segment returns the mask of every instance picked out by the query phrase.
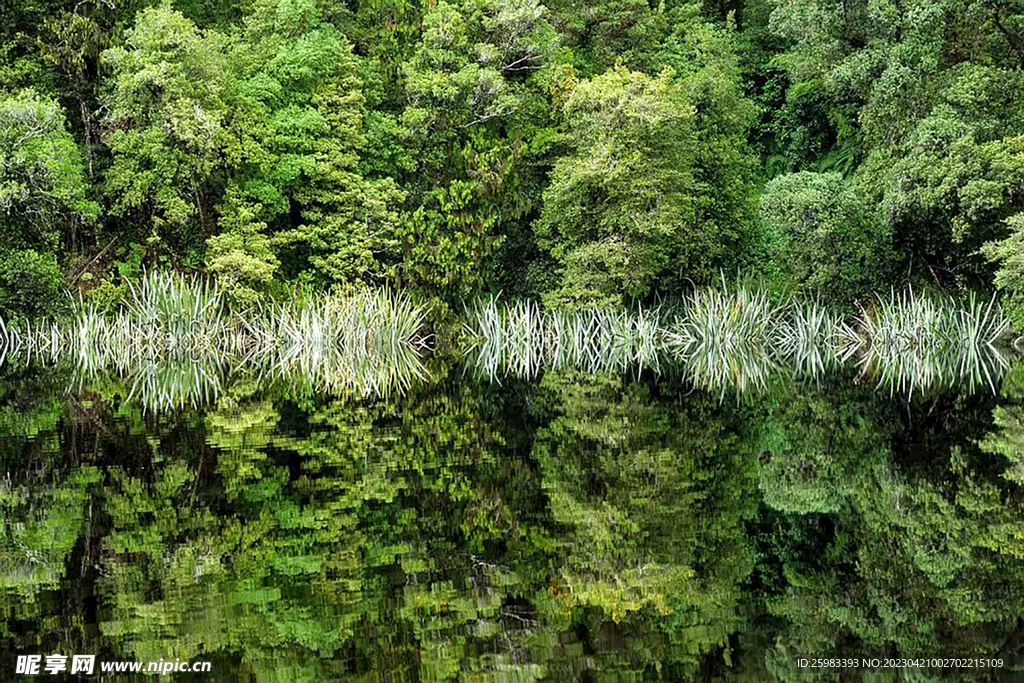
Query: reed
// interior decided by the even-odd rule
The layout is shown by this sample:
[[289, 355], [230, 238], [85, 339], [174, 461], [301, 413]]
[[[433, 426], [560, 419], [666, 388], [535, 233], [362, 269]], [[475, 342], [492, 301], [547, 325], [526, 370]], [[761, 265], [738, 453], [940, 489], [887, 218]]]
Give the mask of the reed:
[[326, 294], [232, 310], [213, 282], [168, 272], [151, 272], [131, 286], [125, 300], [113, 313], [105, 314], [80, 299], [73, 301], [69, 318], [13, 326], [0, 320], [0, 362], [8, 353], [52, 362], [71, 362], [82, 377], [93, 377], [111, 370], [132, 386], [131, 395], [154, 409], [202, 403], [219, 394], [220, 377], [231, 369], [254, 368], [269, 380], [305, 383], [327, 391], [349, 390], [371, 395], [403, 387], [424, 374], [417, 351], [427, 342], [422, 333], [427, 310], [405, 295], [383, 290], [369, 290], [346, 296]]
[[994, 296], [985, 302], [972, 293], [963, 305], [947, 297], [927, 296], [908, 289], [898, 293], [893, 291], [887, 296], [878, 296], [872, 307], [862, 309], [859, 319], [861, 333], [865, 340], [865, 352], [857, 359], [863, 374], [877, 379], [879, 387], [888, 386], [890, 391], [911, 394], [915, 391], [958, 385], [970, 388], [986, 385], [995, 392], [995, 382], [1007, 368], [1006, 354], [999, 344], [1009, 332], [1010, 324]]
[[[775, 305], [764, 290], [739, 284], [730, 287], [724, 281], [720, 287], [695, 289], [667, 314], [665, 309], [551, 311], [530, 300], [503, 301], [493, 296], [467, 308], [464, 326], [473, 367], [492, 380], [505, 375], [535, 377], [546, 369], [591, 372], [651, 369], [658, 372], [668, 360], [704, 389], [720, 392], [764, 389], [773, 375], [787, 370], [798, 378], [815, 379], [852, 362], [881, 387], [905, 393], [952, 385], [993, 388], [1008, 364], [1001, 344], [1010, 326], [996, 299], [971, 296], [961, 302], [908, 290], [879, 297], [852, 321], [814, 299], [796, 300], [785, 306]], [[13, 325], [0, 319], [0, 364], [11, 354], [48, 363], [71, 362], [85, 378], [112, 371], [131, 385], [133, 395], [154, 408], [204, 403], [217, 395], [225, 376], [254, 372], [262, 382], [286, 382], [299, 391], [352, 391], [371, 396], [404, 389], [425, 374], [420, 358], [427, 310], [404, 294], [370, 289], [350, 295], [322, 294], [234, 309], [209, 280], [153, 271], [132, 285], [123, 303], [112, 313], [103, 313], [81, 299], [74, 301], [67, 319], [34, 321]]]
[[659, 369], [663, 358], [670, 358], [698, 386], [711, 391], [764, 389], [773, 375], [787, 371], [797, 378], [815, 380], [852, 362], [859, 366], [863, 376], [876, 379], [879, 385], [913, 395], [915, 390], [957, 385], [971, 390], [986, 385], [992, 389], [1006, 367], [1005, 354], [999, 345], [1010, 325], [995, 299], [982, 300], [972, 295], [962, 305], [951, 298], [924, 297], [911, 290], [879, 298], [875, 305], [850, 321], [815, 299], [799, 299], [786, 306], [775, 305], [765, 291], [740, 284], [730, 287], [724, 281], [720, 287], [695, 290], [684, 298], [669, 321], [663, 311], [544, 311], [533, 301], [501, 302], [493, 296], [467, 311], [466, 329], [475, 368], [491, 379], [506, 374], [533, 378], [545, 369], [575, 369], [589, 372], [620, 371], [627, 367]]
[[763, 388], [769, 376], [776, 368], [773, 358], [767, 351], [772, 328], [779, 311], [771, 302], [765, 292], [740, 285], [731, 291], [725, 287], [695, 290], [688, 296], [667, 337], [668, 345], [694, 383], [708, 390], [722, 391], [732, 387], [741, 391], [751, 388]]
[[491, 379], [507, 374], [532, 378], [545, 369], [559, 370], [570, 369], [591, 372], [616, 369], [658, 367], [663, 333], [658, 310], [639, 310], [635, 313], [592, 309], [577, 311], [543, 311], [537, 302], [528, 300], [501, 302], [493, 296], [468, 309], [465, 331], [468, 338], [467, 353], [472, 354], [475, 368]]

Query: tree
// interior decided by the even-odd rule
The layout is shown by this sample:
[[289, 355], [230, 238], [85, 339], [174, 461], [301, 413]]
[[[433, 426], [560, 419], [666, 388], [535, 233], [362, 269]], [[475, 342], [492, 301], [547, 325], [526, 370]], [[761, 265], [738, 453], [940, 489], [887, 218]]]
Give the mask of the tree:
[[987, 139], [976, 118], [963, 118], [953, 107], [941, 107], [917, 125], [908, 140], [895, 151], [887, 150], [872, 154], [862, 168], [860, 186], [870, 188], [872, 198], [878, 198], [892, 228], [896, 246], [925, 260], [934, 273], [941, 272], [944, 280], [976, 282], [979, 276], [988, 279], [990, 267], [980, 253], [984, 244], [1005, 238], [1009, 232], [1006, 219], [1024, 207], [1024, 135]]
[[258, 3], [232, 56], [241, 67], [240, 102], [232, 126], [240, 141], [240, 164], [234, 179], [240, 196], [263, 207], [257, 219], [271, 226], [272, 240], [286, 274], [293, 276], [306, 269], [325, 283], [381, 282], [396, 257], [394, 234], [401, 194], [389, 179], [367, 180], [360, 174], [359, 161], [365, 145], [363, 134], [364, 100], [350, 43], [325, 17], [326, 5], [310, 0], [286, 5], [270, 1]]
[[555, 162], [544, 197], [543, 213], [536, 229], [541, 246], [547, 249], [562, 269], [560, 283], [548, 300], [559, 305], [612, 304], [625, 296], [644, 298], [658, 287], [671, 284], [672, 275], [707, 277], [724, 248], [715, 235], [706, 232], [695, 221], [698, 186], [693, 175], [697, 144], [694, 129], [694, 107], [669, 70], [655, 78], [619, 67], [591, 80], [576, 83], [562, 104], [567, 139], [572, 151]]
[[65, 127], [64, 115], [57, 102], [28, 89], [14, 96], [0, 97], [0, 312], [7, 316], [36, 315], [54, 311], [59, 305], [63, 276], [56, 254], [78, 248], [81, 226], [93, 223], [99, 214], [99, 205], [90, 199], [81, 155], [77, 146]]
[[638, 71], [649, 71], [654, 55], [669, 32], [674, 18], [666, 7], [669, 3], [651, 3], [646, 0], [597, 0], [584, 5], [564, 0], [553, 0], [549, 5], [567, 42], [573, 46], [574, 65], [586, 76], [597, 75], [619, 64]]
[[[613, 304], [625, 298], [644, 298], [655, 292], [679, 292], [688, 282], [708, 280], [720, 269], [742, 263], [748, 254], [755, 206], [755, 159], [746, 139], [756, 111], [744, 93], [733, 24], [715, 25], [703, 18], [696, 5], [682, 3], [640, 12], [654, 21], [648, 26], [659, 39], [640, 51], [650, 51], [638, 64], [661, 73], [656, 77], [619, 65], [587, 81], [576, 81], [570, 73], [556, 91], [568, 153], [555, 160], [536, 231], [538, 240], [560, 267], [560, 279], [547, 297], [555, 305]], [[608, 2], [593, 12], [642, 10], [636, 3]], [[629, 30], [641, 31], [641, 22]]]
[[1024, 328], [1024, 214], [1016, 214], [1005, 221], [1010, 229], [1009, 237], [997, 242], [990, 242], [984, 245], [983, 252], [991, 260], [999, 264], [994, 281], [996, 286], [1002, 293], [1002, 301], [1007, 313], [1018, 330]]
[[653, 59], [659, 68], [671, 68], [695, 110], [694, 123], [697, 146], [693, 173], [699, 190], [695, 199], [696, 220], [703, 230], [716, 236], [716, 241], [725, 245], [722, 261], [730, 265], [745, 263], [749, 256], [757, 208], [756, 197], [756, 157], [747, 141], [756, 115], [755, 105], [746, 94], [740, 63], [740, 47], [744, 44], [731, 20], [723, 26], [714, 24], [702, 17], [697, 6], [683, 3], [669, 14], [672, 30]]
[[768, 183], [761, 201], [762, 218], [768, 227], [774, 246], [776, 263], [798, 290], [849, 302], [882, 278], [891, 255], [891, 239], [884, 223], [875, 216], [838, 173], [824, 173], [801, 172], [778, 177]]
[[861, 485], [866, 472], [891, 455], [888, 443], [890, 435], [884, 427], [876, 423], [877, 408], [860, 387], [850, 388], [849, 378], [843, 377], [830, 381], [822, 388], [776, 390], [771, 398], [769, 417], [765, 420], [760, 449], [759, 485], [764, 503], [773, 510], [788, 514], [841, 514], [847, 511], [852, 493]]
[[[763, 597], [768, 613], [782, 620], [765, 653], [767, 666], [780, 679], [794, 679], [794, 654], [810, 650], [830, 656], [926, 656], [946, 652], [965, 656], [1002, 651], [1018, 628], [1023, 597], [1021, 495], [1013, 481], [1018, 469], [1013, 456], [1005, 473], [1003, 461], [979, 451], [978, 442], [991, 423], [991, 402], [943, 395], [896, 405], [860, 389], [830, 393], [827, 409], [836, 422], [833, 430], [820, 430], [821, 424], [792, 422], [784, 428], [792, 436], [822, 437], [836, 463], [824, 463], [816, 454], [822, 450], [809, 441], [800, 489], [786, 484], [771, 494], [779, 449], [774, 448], [762, 476], [766, 504], [774, 508], [762, 521], [770, 536], [757, 581], [767, 587]], [[826, 407], [813, 391], [803, 408], [798, 394], [778, 417], [814, 413]], [[999, 453], [1012, 441], [1013, 432], [996, 431], [981, 446]], [[1020, 394], [1010, 382], [1004, 389]]]
[[408, 132], [405, 144], [415, 151], [416, 173], [406, 178], [411, 208], [398, 232], [403, 250], [401, 272], [403, 281], [445, 298], [476, 293], [484, 286], [496, 252], [508, 232], [523, 234], [527, 217], [539, 202], [540, 169], [528, 159], [543, 156], [548, 116], [547, 91], [555, 78], [560, 49], [545, 7], [534, 0], [489, 0], [456, 3], [440, 2], [423, 16], [423, 33], [409, 59], [402, 66], [405, 107], [399, 120]]
[[142, 11], [126, 37], [126, 45], [104, 51], [102, 60], [111, 70], [105, 125], [108, 131], [106, 141], [113, 155], [113, 163], [106, 175], [106, 188], [112, 213], [137, 225], [146, 237], [148, 233], [164, 240], [178, 253], [201, 249], [205, 237], [213, 232], [216, 222], [214, 208], [222, 195], [224, 158], [231, 141], [224, 124], [229, 110], [227, 98], [231, 82], [231, 69], [224, 51], [224, 38], [214, 31], [200, 31], [191, 21], [164, 5]]
[[78, 227], [97, 219], [100, 207], [87, 197], [88, 191], [81, 155], [77, 146], [65, 127], [64, 115], [57, 102], [28, 89], [16, 95], [0, 98], [0, 250], [23, 249], [37, 249], [51, 251], [75, 245]]
[[1020, 209], [1021, 169], [1019, 136], [1024, 134], [1020, 103], [1024, 93], [1024, 74], [1021, 70], [1022, 32], [1015, 3], [978, 3], [968, 0], [939, 3], [928, 0], [852, 4], [828, 0], [801, 0], [777, 3], [770, 24], [789, 45], [774, 63], [785, 67], [790, 82], [787, 101], [813, 103], [802, 119], [778, 122], [780, 139], [817, 129], [817, 153], [806, 155], [804, 169], [835, 165], [853, 176], [868, 202], [878, 203], [912, 276], [958, 285], [987, 279], [991, 271], [978, 252], [983, 243], [1007, 236], [1003, 220]]
[[217, 276], [222, 286], [240, 301], [251, 301], [257, 299], [259, 289], [271, 281], [280, 265], [267, 232], [267, 224], [256, 219], [263, 207], [248, 203], [235, 192], [229, 191], [228, 198], [222, 209], [223, 217], [220, 222], [222, 233], [207, 239], [207, 266], [209, 271]]

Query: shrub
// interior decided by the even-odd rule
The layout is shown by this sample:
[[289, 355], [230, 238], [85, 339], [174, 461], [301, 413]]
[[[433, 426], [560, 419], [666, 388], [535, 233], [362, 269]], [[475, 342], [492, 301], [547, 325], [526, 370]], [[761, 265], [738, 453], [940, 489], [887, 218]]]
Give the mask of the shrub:
[[775, 178], [767, 186], [761, 201], [761, 214], [767, 228], [777, 238], [772, 240], [775, 261], [797, 291], [827, 295], [829, 299], [849, 302], [868, 291], [885, 273], [892, 258], [891, 232], [837, 173], [800, 172]]
[[0, 254], [0, 314], [6, 318], [33, 317], [54, 313], [63, 303], [65, 299], [61, 294], [63, 274], [53, 254], [37, 252], [33, 250], [12, 250]]

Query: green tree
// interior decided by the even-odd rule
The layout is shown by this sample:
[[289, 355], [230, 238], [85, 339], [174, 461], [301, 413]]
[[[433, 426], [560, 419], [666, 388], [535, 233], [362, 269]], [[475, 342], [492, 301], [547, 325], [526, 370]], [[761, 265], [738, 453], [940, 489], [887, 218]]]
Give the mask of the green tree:
[[651, 3], [646, 0], [600, 0], [589, 2], [584, 6], [563, 0], [553, 0], [549, 4], [567, 43], [573, 47], [574, 63], [585, 76], [597, 75], [619, 64], [638, 71], [649, 71], [655, 54], [668, 34], [674, 18], [671, 12], [671, 3]]
[[258, 297], [258, 290], [272, 280], [279, 266], [279, 262], [267, 231], [267, 224], [256, 219], [263, 208], [260, 204], [248, 203], [238, 197], [238, 193], [230, 190], [222, 210], [221, 233], [207, 239], [207, 267], [210, 272], [216, 274], [220, 283], [228, 292], [241, 301], [252, 301]]
[[876, 423], [877, 405], [858, 387], [850, 388], [849, 380], [844, 377], [828, 381], [824, 387], [796, 390], [789, 388], [772, 391], [758, 451], [760, 450], [759, 484], [764, 504], [774, 510], [789, 514], [841, 514], [848, 510], [851, 497], [861, 484], [860, 478], [876, 464], [885, 461], [891, 454], [885, 427]]
[[112, 214], [123, 219], [143, 238], [151, 235], [165, 241], [178, 255], [201, 249], [204, 238], [213, 232], [216, 224], [215, 206], [219, 203], [224, 182], [224, 161], [231, 139], [225, 125], [229, 109], [227, 98], [231, 80], [230, 64], [225, 54], [225, 38], [213, 31], [200, 31], [191, 21], [165, 5], [140, 12], [123, 45], [103, 52], [103, 61], [111, 70], [106, 105], [105, 124], [110, 133], [105, 137], [113, 155], [113, 163], [106, 175], [106, 188]]
[[92, 225], [99, 215], [99, 205], [90, 199], [81, 154], [71, 135], [66, 131], [63, 111], [55, 101], [28, 89], [14, 96], [0, 97], [0, 312], [6, 316], [33, 315], [54, 311], [62, 300], [63, 273], [56, 256], [78, 248], [82, 227]]
[[912, 276], [944, 283], [975, 283], [991, 273], [978, 251], [985, 242], [1006, 237], [1005, 218], [1020, 210], [1020, 136], [1024, 131], [1019, 105], [1024, 89], [1020, 66], [1022, 29], [1015, 4], [957, 1], [945, 3], [921, 0], [911, 2], [843, 3], [832, 0], [777, 2], [769, 24], [788, 46], [773, 62], [785, 68], [790, 84], [786, 100], [810, 102], [803, 119], [780, 123], [779, 135], [796, 135], [796, 129], [820, 128], [817, 158], [807, 158], [805, 168], [822, 168], [841, 158], [840, 169], [852, 174], [869, 202], [878, 203]]
[[993, 282], [1002, 293], [1002, 302], [1016, 329], [1024, 329], [1024, 214], [1016, 214], [1006, 220], [1011, 233], [1002, 241], [985, 243], [983, 253], [999, 265]]
[[1005, 219], [1024, 208], [1020, 198], [1024, 190], [1024, 135], [987, 139], [979, 128], [977, 119], [965, 118], [950, 107], [942, 107], [920, 122], [899, 152], [879, 151], [867, 160], [861, 170], [861, 187], [872, 187], [873, 196], [880, 199], [882, 213], [888, 217], [898, 247], [925, 260], [944, 280], [977, 281], [977, 275], [988, 276], [989, 266], [980, 252], [986, 243], [1004, 238], [1010, 233]]
[[880, 280], [891, 258], [891, 238], [886, 226], [838, 173], [801, 172], [777, 177], [768, 183], [761, 200], [761, 215], [767, 229], [776, 265], [799, 290], [846, 302], [863, 293]]
[[541, 245], [549, 251], [562, 270], [559, 286], [548, 298], [559, 305], [608, 304], [620, 301], [622, 296], [643, 297], [672, 283], [673, 276], [707, 277], [724, 251], [724, 244], [696, 222], [696, 197], [700, 188], [693, 174], [697, 147], [694, 129], [694, 107], [669, 70], [654, 78], [620, 67], [598, 77], [575, 84], [561, 105], [571, 152], [557, 160], [551, 172], [551, 182], [544, 195], [543, 213], [536, 229]]
[[671, 68], [695, 110], [693, 119], [697, 145], [693, 172], [699, 191], [695, 199], [696, 220], [703, 230], [716, 236], [717, 241], [727, 246], [722, 260], [732, 263], [745, 263], [751, 251], [752, 226], [756, 217], [756, 158], [747, 140], [754, 122], [757, 108], [746, 94], [740, 60], [741, 48], [745, 43], [730, 20], [722, 27], [703, 18], [695, 4], [681, 4], [670, 13], [672, 30], [653, 59], [659, 68]]
[[30, 90], [15, 95], [0, 98], [0, 250], [31, 249], [50, 251], [73, 246], [80, 226], [97, 219], [99, 206], [89, 199], [81, 154], [71, 135], [66, 130], [64, 113], [55, 101]]
[[[394, 262], [396, 210], [403, 197], [390, 179], [365, 180], [358, 167], [365, 144], [362, 130], [365, 108], [357, 66], [349, 41], [325, 17], [329, 5], [312, 0], [297, 3], [259, 2], [231, 56], [241, 71], [237, 106], [231, 123], [239, 142], [239, 164], [232, 183], [237, 190], [222, 210], [226, 217], [241, 202], [258, 208], [252, 220], [234, 221], [221, 227], [237, 243], [243, 240], [250, 250], [262, 251], [262, 241], [244, 235], [261, 233], [260, 222], [270, 226], [271, 240], [287, 276], [308, 270], [325, 283], [381, 282]], [[267, 256], [250, 253], [262, 271], [272, 270], [273, 262]], [[216, 244], [219, 253], [225, 245]]]
[[[411, 208], [400, 228], [403, 281], [445, 298], [478, 292], [486, 282], [497, 250], [508, 232], [525, 232], [524, 220], [539, 203], [538, 158], [545, 154], [548, 121], [547, 90], [555, 79], [560, 50], [545, 7], [534, 0], [492, 0], [452, 4], [441, 1], [424, 15], [422, 35], [409, 59], [402, 63], [404, 106], [400, 120], [407, 132], [406, 143], [416, 154], [416, 173], [407, 177]], [[506, 260], [507, 269], [517, 269]]]

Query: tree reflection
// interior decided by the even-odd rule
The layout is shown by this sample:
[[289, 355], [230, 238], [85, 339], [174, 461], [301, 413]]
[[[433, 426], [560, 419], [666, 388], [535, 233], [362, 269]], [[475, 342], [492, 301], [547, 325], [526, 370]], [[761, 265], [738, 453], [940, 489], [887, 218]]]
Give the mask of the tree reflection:
[[211, 659], [216, 680], [315, 681], [346, 678], [555, 680], [613, 678], [800, 680], [796, 656], [1000, 656], [1021, 658], [1019, 615], [1024, 613], [1024, 499], [1019, 488], [1021, 367], [1014, 367], [1003, 384], [1003, 398], [986, 402], [945, 394], [898, 403], [844, 377], [812, 385], [777, 384], [761, 396], [733, 404], [675, 381], [550, 372], [538, 382], [476, 383], [432, 366], [429, 381], [403, 396], [271, 391], [256, 378], [228, 383], [211, 409], [145, 412], [124, 400], [124, 385], [97, 383], [68, 396], [52, 391], [63, 379], [30, 369], [7, 376], [0, 399], [0, 459], [9, 475], [1, 482], [4, 643], [11, 652], [94, 652], [110, 659]]

